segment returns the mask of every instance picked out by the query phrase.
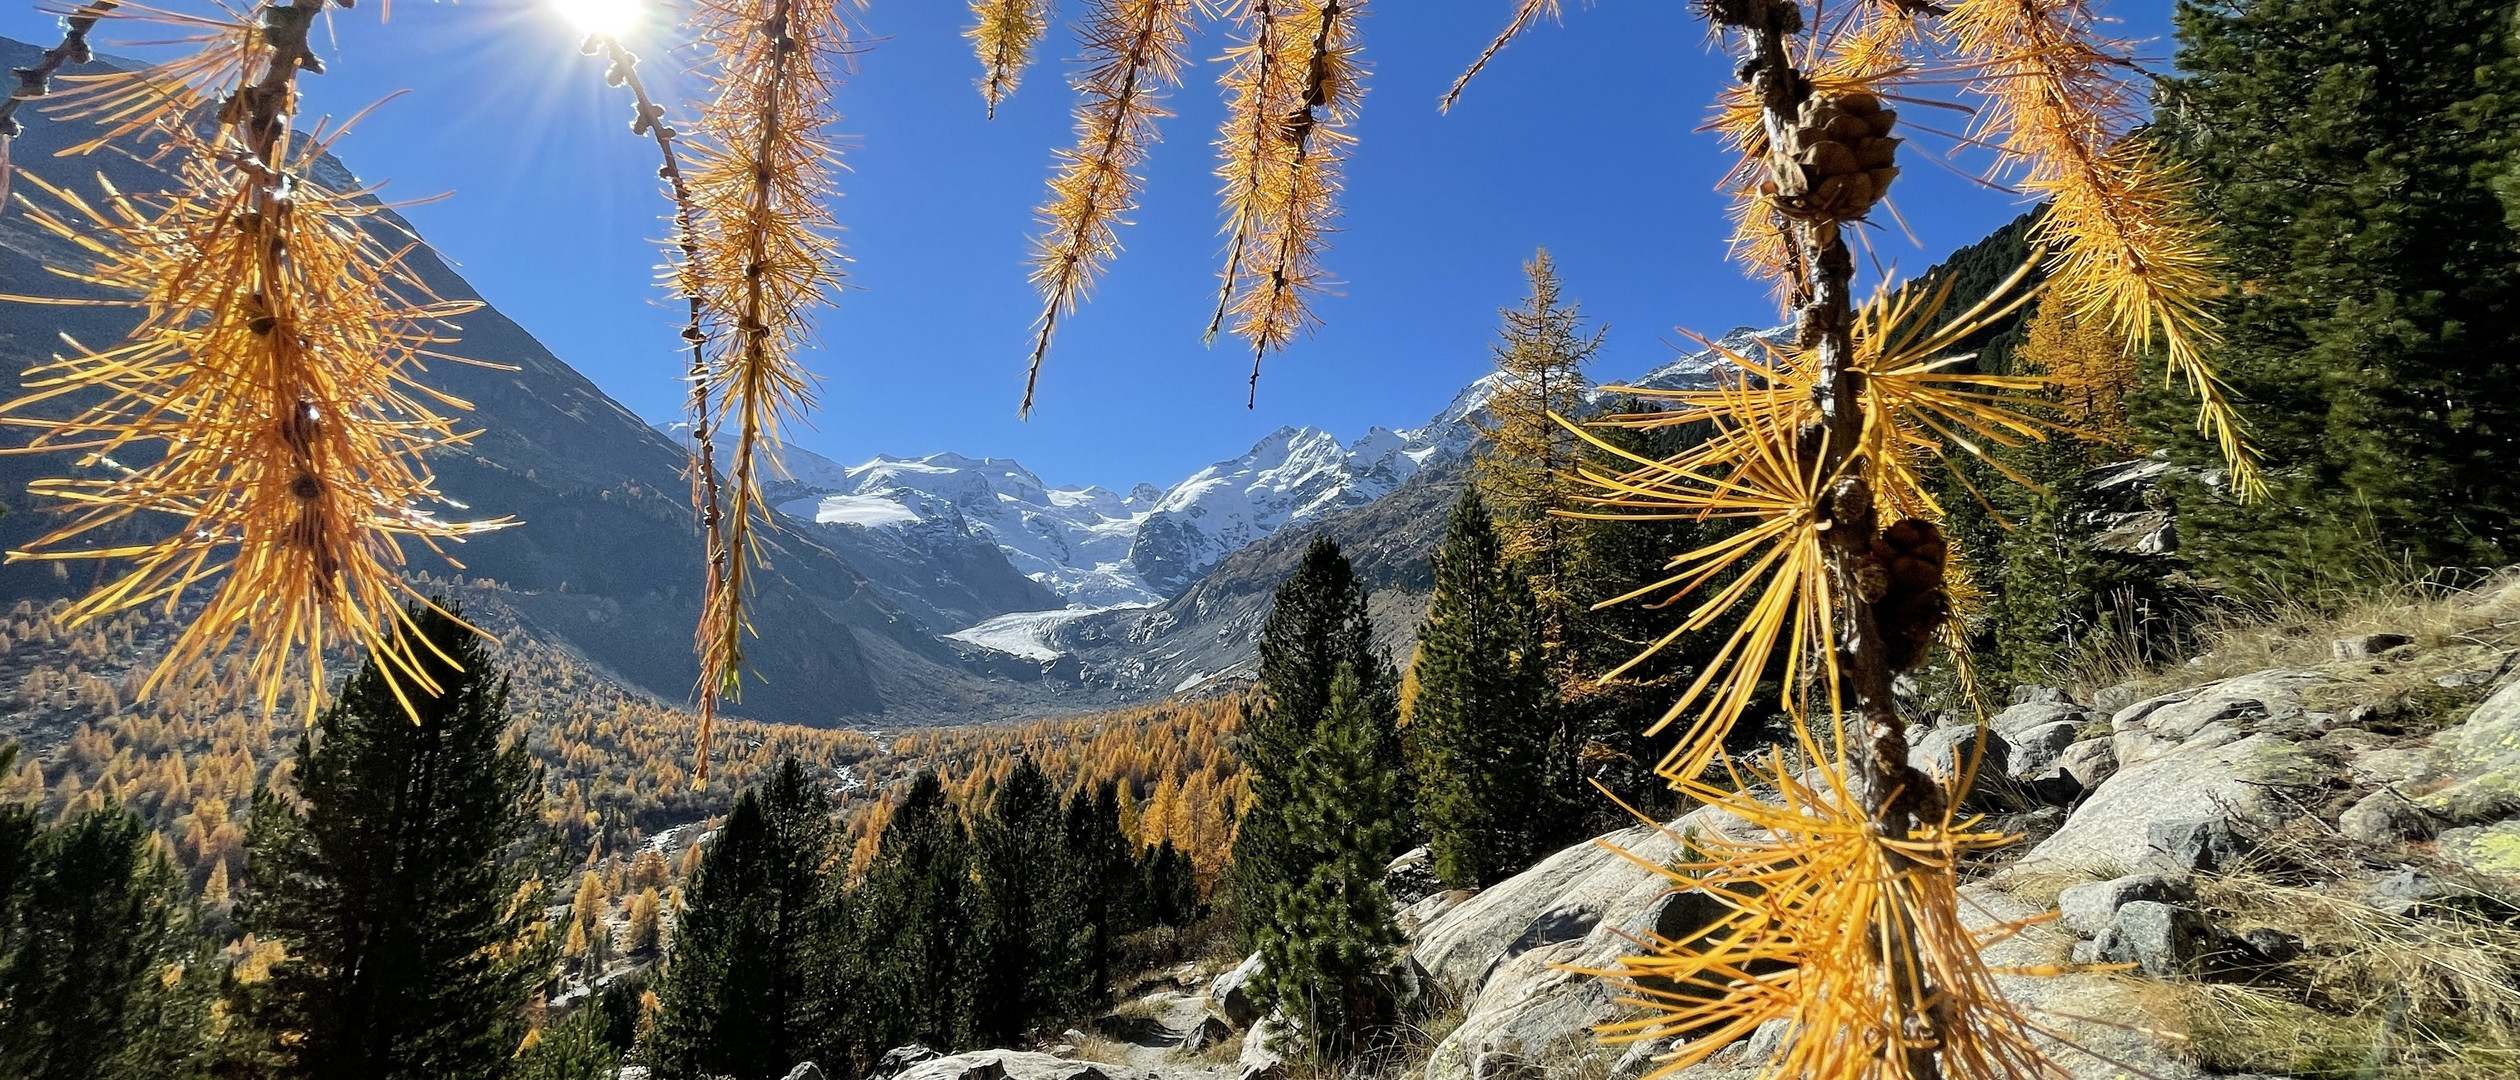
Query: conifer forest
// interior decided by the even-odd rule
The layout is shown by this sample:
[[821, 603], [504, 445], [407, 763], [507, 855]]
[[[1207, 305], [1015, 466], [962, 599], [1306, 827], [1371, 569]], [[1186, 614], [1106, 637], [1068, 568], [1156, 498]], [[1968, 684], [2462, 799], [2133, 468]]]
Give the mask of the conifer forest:
[[2509, 0], [1444, 0], [516, 0], [400, 6], [344, 0], [51, 0], [0, 20], [15, 87], [0, 109], [0, 1076], [0, 1080], [2201, 1080], [2479, 1080], [2520, 1075], [2520, 4]]

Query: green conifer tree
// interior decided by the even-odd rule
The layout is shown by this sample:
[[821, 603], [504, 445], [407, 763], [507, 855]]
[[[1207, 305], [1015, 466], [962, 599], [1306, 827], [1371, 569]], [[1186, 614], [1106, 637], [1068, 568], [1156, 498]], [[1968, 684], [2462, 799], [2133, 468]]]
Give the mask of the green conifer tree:
[[1417, 802], [1438, 877], [1455, 888], [1478, 888], [1524, 868], [1546, 840], [1545, 815], [1533, 813], [1536, 800], [1574, 795], [1545, 787], [1549, 750], [1556, 740], [1555, 687], [1546, 667], [1529, 580], [1506, 560], [1503, 543], [1477, 490], [1465, 492], [1451, 512], [1445, 539], [1434, 557], [1434, 588], [1428, 613], [1420, 628], [1410, 740], [1419, 753]]
[[841, 896], [830, 872], [837, 840], [827, 799], [798, 759], [789, 756], [763, 789], [744, 791], [704, 856], [655, 987], [659, 1002], [656, 1024], [640, 1050], [653, 1075], [662, 1078], [721, 1076], [745, 1080], [782, 1077], [799, 1061], [828, 1057], [848, 1013], [829, 967], [842, 940]]
[[1087, 978], [1082, 1004], [1099, 1004], [1107, 994], [1118, 939], [1151, 925], [1150, 903], [1145, 880], [1128, 836], [1122, 831], [1117, 782], [1105, 782], [1090, 789], [1082, 787], [1071, 793], [1066, 808], [1063, 833], [1068, 862], [1073, 868], [1074, 904], [1083, 919], [1086, 933], [1081, 968]]
[[967, 1017], [968, 1038], [982, 1045], [1012, 1045], [1034, 1024], [1063, 1018], [1099, 1002], [1090, 953], [1094, 928], [1086, 909], [1089, 887], [1084, 868], [1069, 849], [1062, 806], [1047, 775], [1025, 754], [994, 792], [985, 815], [974, 826], [974, 931], [977, 947], [971, 971], [977, 1005]]
[[[1303, 881], [1311, 869], [1285, 816], [1295, 797], [1290, 778], [1300, 754], [1328, 716], [1333, 678], [1342, 664], [1356, 673], [1358, 706], [1368, 718], [1374, 761], [1397, 778], [1405, 775], [1397, 723], [1398, 676], [1387, 656], [1373, 644], [1366, 592], [1338, 545], [1325, 535], [1315, 535], [1291, 577], [1277, 589], [1259, 641], [1261, 696], [1246, 712], [1240, 752], [1250, 802], [1235, 836], [1230, 875], [1234, 898], [1247, 938], [1255, 932], [1253, 922], [1276, 910], [1278, 893], [1289, 884]], [[1389, 842], [1398, 845], [1415, 832], [1404, 804]]]
[[532, 883], [531, 864], [548, 847], [540, 844], [541, 774], [521, 740], [504, 744], [506, 683], [475, 631], [431, 605], [412, 608], [407, 655], [419, 657], [435, 695], [407, 676], [399, 680], [412, 708], [408, 713], [373, 656], [350, 676], [316, 723], [320, 738], [301, 737], [296, 754], [296, 800], [267, 788], [258, 790], [248, 836], [247, 881], [239, 920], [258, 936], [286, 943], [288, 958], [273, 967], [263, 1031], [297, 1033], [282, 1046], [294, 1075], [320, 1080], [485, 1080], [502, 1075], [526, 1031], [525, 1005], [552, 970], [554, 944], [540, 928], [545, 893]]
[[1258, 935], [1263, 971], [1253, 986], [1259, 1002], [1292, 1020], [1297, 1038], [1316, 1054], [1335, 1057], [1366, 1043], [1393, 1018], [1394, 1000], [1386, 979], [1401, 939], [1383, 881], [1385, 863], [1398, 839], [1404, 799], [1395, 774], [1378, 761], [1379, 725], [1373, 701], [1353, 667], [1341, 664], [1334, 678], [1327, 710], [1287, 775], [1292, 800], [1284, 811], [1305, 873], [1277, 892], [1271, 917]]
[[37, 827], [31, 806], [0, 807], [0, 947], [0, 1075], [27, 1080], [153, 1080], [201, 1075], [206, 1066], [211, 994], [207, 951], [175, 870], [154, 845], [146, 821], [118, 805], [86, 812], [55, 828]]
[[[2202, 488], [2180, 503], [2182, 550], [2229, 589], [2368, 578], [2376, 563], [2489, 568], [2520, 558], [2520, 394], [2520, 227], [2498, 187], [2520, 147], [2520, 51], [2509, 0], [2439, 0], [2420, 12], [2347, 0], [2218, 0], [2179, 7], [2179, 78], [2166, 88], [2160, 126], [2195, 165], [2202, 213], [2214, 220], [2232, 288], [2225, 311], [2228, 344], [2215, 359], [2269, 465], [2269, 496], [2245, 506]], [[2165, 401], [2158, 428], [2175, 433], [2185, 425]], [[2210, 470], [2211, 457], [2182, 438], [2184, 456]]]
[[975, 996], [970, 984], [979, 954], [972, 925], [971, 842], [937, 775], [923, 770], [903, 792], [883, 832], [876, 855], [855, 895], [857, 984], [864, 988], [862, 1019], [854, 1026], [862, 1058], [914, 1042], [942, 1048], [964, 1045], [971, 1031]]

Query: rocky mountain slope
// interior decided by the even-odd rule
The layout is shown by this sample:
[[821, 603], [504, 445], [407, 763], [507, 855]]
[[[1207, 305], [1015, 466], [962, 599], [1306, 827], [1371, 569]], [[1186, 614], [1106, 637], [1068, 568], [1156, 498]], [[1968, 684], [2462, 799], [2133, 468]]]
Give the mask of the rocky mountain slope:
[[[2520, 1017], [2520, 578], [2470, 593], [2400, 595], [2347, 611], [2225, 631], [2215, 649], [2188, 662], [2097, 687], [2020, 687], [1994, 716], [1919, 725], [1914, 764], [1943, 776], [1984, 747], [1969, 807], [2021, 841], [1963, 872], [1964, 921], [1994, 938], [1982, 951], [2008, 1000], [2036, 1026], [2036, 1045], [2073, 1080], [2200, 1080], [2208, 1076], [2507, 1077], [2509, 1037]], [[1594, 1029], [1643, 1014], [1620, 989], [1580, 971], [1608, 967], [1654, 936], [1682, 942], [1713, 918], [1720, 902], [1657, 869], [1681, 860], [1683, 836], [1744, 835], [1741, 819], [1705, 809], [1659, 825], [1638, 825], [1567, 848], [1482, 891], [1442, 892], [1425, 873], [1423, 848], [1396, 860], [1388, 876], [1407, 946], [1393, 985], [1417, 988], [1421, 1037], [1357, 1076], [1442, 1080], [1548, 1077], [1630, 1080], [1655, 1072], [1674, 1039], [1605, 1044]], [[1247, 993], [1258, 957], [1205, 980], [1206, 1016], [1179, 1010], [1180, 985], [1212, 969], [1184, 969], [1102, 1023], [1155, 1015], [1163, 1030], [1119, 1048], [1074, 1033], [1052, 1046], [940, 1056], [911, 1051], [900, 1074], [924, 1080], [1282, 1080], [1293, 1073], [1266, 1044], [1278, 1021], [1258, 1015]], [[1750, 1080], [1788, 1032], [1776, 1021], [1675, 1076], [1689, 1080]]]

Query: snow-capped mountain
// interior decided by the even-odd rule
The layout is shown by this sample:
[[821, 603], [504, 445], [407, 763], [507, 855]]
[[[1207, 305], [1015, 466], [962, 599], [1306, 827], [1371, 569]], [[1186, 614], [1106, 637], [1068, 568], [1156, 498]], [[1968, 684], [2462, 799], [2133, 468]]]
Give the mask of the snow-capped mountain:
[[[959, 536], [983, 540], [1000, 548], [1016, 570], [1067, 601], [1070, 611], [1157, 604], [1178, 593], [1228, 554], [1296, 523], [1374, 503], [1422, 470], [1470, 453], [1504, 376], [1490, 373], [1464, 387], [1446, 407], [1418, 428], [1374, 428], [1350, 442], [1316, 427], [1281, 427], [1237, 457], [1217, 462], [1164, 489], [1141, 483], [1125, 494], [1097, 486], [1052, 486], [1014, 460], [945, 453], [916, 458], [883, 456], [849, 467], [800, 448], [784, 448], [781, 471], [768, 486], [778, 509], [794, 518], [915, 538], [930, 549]], [[1665, 389], [1709, 386], [1728, 365], [1711, 349], [1670, 362], [1624, 384]], [[1055, 626], [1063, 617], [1018, 613], [959, 632], [960, 639], [1008, 652], [1009, 633], [1026, 640]], [[1739, 328], [1716, 343], [1731, 351], [1756, 350], [1780, 332]]]

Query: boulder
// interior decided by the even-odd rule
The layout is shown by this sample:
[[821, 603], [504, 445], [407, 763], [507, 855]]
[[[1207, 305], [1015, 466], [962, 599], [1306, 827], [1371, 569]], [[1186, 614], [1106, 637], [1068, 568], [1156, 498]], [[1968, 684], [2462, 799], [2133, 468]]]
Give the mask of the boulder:
[[2436, 854], [2443, 862], [2471, 873], [2508, 882], [2520, 883], [2520, 821], [2504, 821], [2485, 826], [2456, 828], [2441, 832], [2436, 844]]
[[2056, 766], [2060, 773], [2070, 777], [2086, 790], [2096, 788], [2116, 773], [2119, 765], [2111, 738], [2093, 738], [2080, 741], [2066, 748], [2057, 757]]
[[2366, 796], [2344, 811], [2338, 822], [2339, 831], [2349, 838], [2365, 844], [2386, 848], [2408, 841], [2429, 839], [2437, 827], [2435, 817], [2421, 806], [2391, 788], [2383, 788]]
[[2068, 887], [2058, 894], [2059, 924], [2079, 934], [2096, 935], [2112, 924], [2119, 910], [2129, 903], [2140, 901], [2173, 903], [2193, 900], [2193, 892], [2184, 879], [2156, 873], [2144, 873]]
[[2193, 818], [2151, 822], [2146, 829], [2146, 854], [2138, 866], [2152, 871], [2179, 874], [2195, 871], [2213, 872], [2233, 869], [2247, 852], [2248, 844], [2232, 827], [2228, 819], [2217, 814]]
[[911, 1044], [890, 1049], [880, 1056], [869, 1075], [869, 1080], [880, 1080], [897, 1076], [916, 1065], [943, 1056], [939, 1051], [921, 1044]]
[[797, 1064], [786, 1076], [784, 1080], [827, 1080], [824, 1072], [814, 1063], [809, 1061]]
[[2205, 918], [2192, 908], [2159, 902], [2137, 900], [2120, 907], [2114, 920], [2094, 941], [2094, 951], [2103, 963], [2133, 963], [2139, 972], [2158, 979], [2195, 974], [2212, 948], [2213, 934]]
[[896, 1080], [1112, 1080], [1112, 1066], [1060, 1058], [1048, 1054], [1004, 1049], [991, 1049], [935, 1058], [921, 1063], [899, 1074]]
[[[2354, 781], [2361, 784], [2418, 787], [2428, 784], [2442, 775], [2441, 764], [2435, 751], [2421, 747], [2375, 747], [2354, 753], [2348, 764], [2348, 771]], [[2340, 744], [2347, 744], [2347, 740], [2336, 740]]]
[[2254, 824], [2270, 824], [2293, 815], [2296, 808], [2282, 794], [2287, 788], [2311, 788], [2323, 782], [2327, 772], [2292, 742], [2270, 735], [2254, 735], [2226, 745], [2184, 748], [2160, 758], [2123, 768], [2092, 791], [2057, 832], [2026, 853], [2014, 872], [2095, 872], [2116, 876], [2136, 869], [2152, 851], [2151, 827], [2156, 823], [2192, 821], [2204, 818], [2234, 818]]
[[2063, 752], [2076, 744], [2084, 721], [2075, 719], [2065, 719], [2003, 733], [2008, 749], [2008, 772], [2017, 778], [2030, 779], [2049, 774], [2056, 766]]
[[1261, 953], [1254, 952], [1235, 968], [1216, 977], [1208, 991], [1207, 1002], [1211, 1011], [1237, 1028], [1250, 1026], [1259, 1019], [1259, 1011], [1250, 996], [1249, 986], [1261, 971]]
[[1236, 1065], [1237, 1080], [1286, 1080], [1287, 1071], [1284, 1059], [1278, 1048], [1289, 1035], [1282, 1019], [1273, 1014], [1253, 1024], [1244, 1038]]
[[1955, 726], [1935, 730], [1913, 745], [1909, 754], [1910, 764], [1939, 780], [1951, 782], [1974, 764], [1981, 777], [2005, 776], [2010, 773], [2008, 748], [2001, 738], [1991, 737], [1987, 729], [1975, 726]]
[[2070, 695], [2063, 689], [2051, 686], [2028, 684], [2017, 684], [2012, 688], [2009, 698], [2009, 704], [2016, 706], [2028, 704], [2071, 704]]
[[2009, 736], [2016, 732], [2053, 723], [2064, 722], [2087, 723], [2092, 715], [2081, 707], [2065, 701], [2034, 701], [2015, 704], [1987, 720], [1987, 726], [2000, 734]]
[[[2325, 678], [2316, 672], [2290, 669], [2272, 669], [2208, 684], [2185, 699], [2158, 707], [2142, 717], [2142, 725], [2159, 736], [2184, 740], [2216, 722], [2228, 722], [2245, 732], [2265, 721], [2299, 718], [2308, 711], [2302, 706], [2301, 692]], [[2113, 717], [2113, 729], [2120, 726]]]
[[1201, 1016], [1191, 1029], [1183, 1034], [1179, 1046], [1181, 1053], [1195, 1055], [1230, 1040], [1233, 1035], [1233, 1028], [1220, 1018], [1213, 1016]]
[[2462, 724], [2437, 736], [2435, 742], [2447, 752], [2449, 770], [2463, 777], [2477, 777], [2505, 769], [2520, 769], [2520, 682], [2501, 689], [2474, 708]]
[[2406, 634], [2390, 632], [2377, 632], [2338, 639], [2332, 642], [2331, 653], [2337, 661], [2349, 661], [2376, 658], [2392, 649], [2412, 644], [2414, 639]]

